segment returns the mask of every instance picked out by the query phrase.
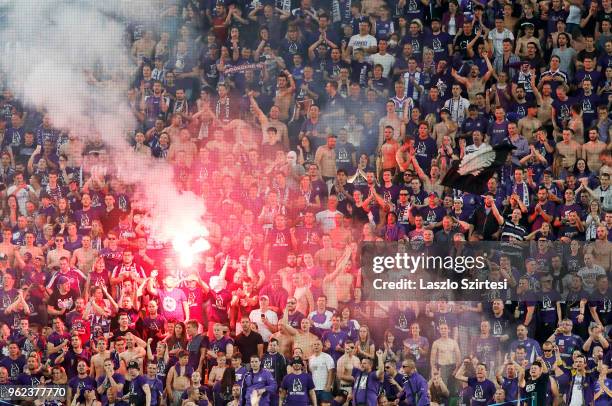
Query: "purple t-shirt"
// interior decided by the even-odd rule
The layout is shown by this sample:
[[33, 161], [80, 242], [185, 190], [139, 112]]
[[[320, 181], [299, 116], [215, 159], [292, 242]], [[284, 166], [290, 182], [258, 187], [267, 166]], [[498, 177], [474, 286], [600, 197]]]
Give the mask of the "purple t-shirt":
[[308, 392], [315, 388], [311, 375], [306, 373], [301, 374], [290, 374], [284, 377], [280, 387], [287, 392], [286, 401], [288, 405], [302, 406], [306, 406], [310, 404]]
[[366, 373], [357, 368], [353, 368], [352, 375], [355, 379], [353, 387], [353, 398], [356, 404], [376, 405], [379, 391], [381, 384], [376, 375], [376, 371]]
[[336, 350], [337, 346], [343, 347], [345, 342], [348, 338], [346, 331], [341, 330], [337, 332], [333, 332], [332, 330], [328, 330], [323, 334], [322, 339], [323, 343], [329, 340], [330, 344], [330, 348], [328, 352], [332, 357], [335, 363], [343, 355], [343, 353]]
[[487, 363], [496, 360], [496, 355], [499, 349], [499, 339], [495, 337], [490, 336], [486, 338], [480, 337], [474, 340], [473, 350], [477, 357], [480, 362]]
[[174, 319], [181, 321], [185, 320], [185, 314], [183, 306], [187, 299], [185, 293], [181, 289], [175, 288], [170, 291], [163, 289], [159, 290], [159, 296], [161, 307], [160, 312], [167, 320]]
[[474, 392], [471, 399], [471, 406], [485, 406], [491, 404], [493, 398], [496, 391], [496, 387], [490, 380], [486, 379], [480, 383], [476, 378], [468, 378], [468, 385], [472, 388]]

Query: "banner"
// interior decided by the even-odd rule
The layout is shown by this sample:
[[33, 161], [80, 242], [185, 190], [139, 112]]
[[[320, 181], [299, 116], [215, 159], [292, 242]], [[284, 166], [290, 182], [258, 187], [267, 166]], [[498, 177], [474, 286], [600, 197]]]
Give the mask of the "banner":
[[263, 68], [265, 64], [263, 63], [249, 63], [247, 64], [243, 64], [234, 66], [226, 67], [223, 73], [227, 75], [239, 72], [243, 73], [244, 72], [248, 70], [252, 70], [263, 69]]

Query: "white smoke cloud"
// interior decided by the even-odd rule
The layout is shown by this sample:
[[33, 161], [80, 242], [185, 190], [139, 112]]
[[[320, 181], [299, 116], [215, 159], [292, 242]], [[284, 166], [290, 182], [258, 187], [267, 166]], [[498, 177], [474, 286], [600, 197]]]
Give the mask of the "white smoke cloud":
[[205, 209], [203, 200], [191, 193], [179, 193], [173, 181], [172, 168], [166, 163], [131, 152], [125, 134], [135, 128], [135, 121], [127, 103], [127, 89], [137, 67], [130, 58], [126, 33], [126, 21], [137, 21], [154, 26], [159, 12], [153, 1], [135, 0], [72, 1], [64, 0], [4, 0], [0, 5], [6, 12], [6, 19], [0, 28], [0, 67], [6, 77], [6, 82], [17, 98], [29, 106], [46, 109], [56, 127], [66, 129], [86, 139], [99, 135], [111, 150], [112, 161], [121, 180], [136, 185], [143, 195], [141, 203], [150, 213], [151, 229], [159, 239], [173, 243], [184, 266], [191, 266], [192, 254], [207, 249], [208, 245], [205, 239], [207, 232], [201, 221]]

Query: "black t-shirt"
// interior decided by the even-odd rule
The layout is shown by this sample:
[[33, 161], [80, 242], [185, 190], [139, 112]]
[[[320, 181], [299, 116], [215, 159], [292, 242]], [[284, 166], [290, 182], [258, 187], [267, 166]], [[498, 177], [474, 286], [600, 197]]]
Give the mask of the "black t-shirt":
[[76, 292], [72, 290], [65, 294], [60, 293], [59, 289], [55, 289], [51, 295], [47, 304], [53, 306], [57, 310], [66, 309], [64, 315], [71, 311], [74, 307], [75, 302], [78, 296]]
[[[453, 47], [455, 52], [460, 52], [463, 59], [469, 59], [467, 51], [467, 44], [475, 38], [475, 34], [465, 35], [466, 34], [462, 31], [460, 35], [455, 38], [454, 45]], [[482, 39], [478, 39], [474, 45], [473, 49], [476, 50], [478, 46]]]
[[530, 399], [535, 396], [536, 400], [534, 404], [539, 405], [545, 405], [546, 399], [546, 395], [548, 387], [549, 381], [549, 375], [546, 373], [542, 373], [538, 379], [534, 380], [529, 376], [526, 377], [526, 384], [524, 389], [525, 397], [530, 398]]
[[239, 334], [236, 338], [235, 343], [236, 347], [238, 348], [242, 356], [242, 363], [249, 363], [251, 355], [258, 355], [257, 349], [257, 345], [264, 343], [261, 335], [255, 331], [251, 331], [248, 336], [243, 333]]

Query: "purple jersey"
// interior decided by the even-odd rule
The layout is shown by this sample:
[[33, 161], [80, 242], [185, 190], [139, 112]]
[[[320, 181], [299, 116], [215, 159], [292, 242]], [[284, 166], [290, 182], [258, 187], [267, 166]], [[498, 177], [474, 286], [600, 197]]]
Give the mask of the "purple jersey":
[[330, 349], [327, 351], [332, 357], [335, 363], [343, 354], [343, 352], [337, 351], [336, 347], [344, 348], [344, 342], [349, 338], [346, 332], [342, 330], [336, 332], [329, 330], [324, 333], [322, 337], [323, 344], [329, 341], [330, 345]]

